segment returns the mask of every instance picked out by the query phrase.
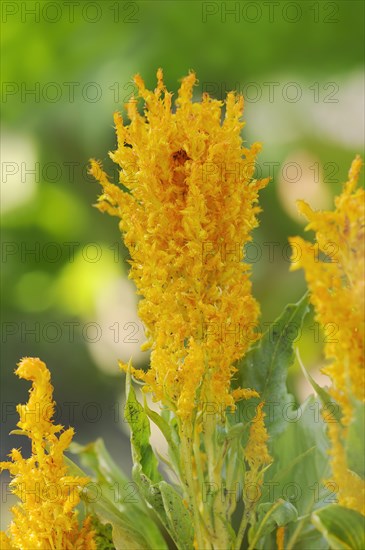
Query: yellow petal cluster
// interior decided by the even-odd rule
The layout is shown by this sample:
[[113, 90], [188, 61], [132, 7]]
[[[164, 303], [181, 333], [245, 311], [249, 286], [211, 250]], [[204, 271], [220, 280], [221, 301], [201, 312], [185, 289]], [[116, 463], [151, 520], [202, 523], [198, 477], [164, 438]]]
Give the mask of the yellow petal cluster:
[[39, 358], [24, 358], [18, 365], [16, 373], [19, 377], [32, 382], [28, 404], [18, 405], [17, 409], [20, 419], [17, 425], [31, 441], [32, 448], [30, 458], [24, 458], [19, 450], [13, 449], [10, 454], [11, 461], [0, 463], [1, 470], [8, 469], [12, 477], [10, 485], [12, 491], [22, 502], [12, 507], [13, 520], [7, 534], [1, 532], [1, 548], [24, 550], [33, 549], [92, 550], [96, 548], [89, 518], [85, 520], [83, 525], [80, 529], [75, 508], [80, 501], [79, 490], [90, 480], [86, 478], [68, 475], [63, 454], [68, 447], [74, 435], [73, 427], [63, 431], [63, 426], [53, 424], [52, 419], [54, 413], [53, 388], [50, 381], [50, 373], [45, 364]]
[[139, 114], [137, 98], [125, 105], [131, 123], [125, 125], [120, 114], [114, 115], [118, 147], [110, 156], [119, 167], [120, 185], [111, 183], [99, 162], [91, 161], [91, 172], [103, 185], [103, 194], [99, 197], [98, 208], [120, 218], [120, 227], [131, 256], [131, 275], [142, 298], [139, 303], [139, 314], [146, 327], [148, 340], [144, 347], [152, 349], [149, 372], [132, 369], [134, 375], [146, 383], [146, 390], [153, 392], [154, 398], [165, 402], [183, 418], [190, 417], [198, 401], [213, 401], [224, 407], [233, 405], [234, 399], [230, 392], [230, 381], [234, 371], [233, 363], [243, 355], [255, 338], [255, 329], [259, 308], [251, 293], [249, 266], [242, 262], [243, 248], [256, 224], [258, 192], [269, 180], [252, 180], [256, 156], [262, 146], [256, 142], [250, 149], [244, 146], [241, 138], [243, 98], [229, 92], [225, 102], [225, 117], [222, 113], [223, 103], [204, 94], [200, 102], [192, 101], [196, 77], [193, 72], [183, 79], [174, 106], [171, 93], [166, 90], [161, 69], [157, 73], [157, 88], [149, 92], [139, 74], [134, 79], [144, 104], [144, 114]]
[[245, 448], [245, 458], [250, 468], [247, 478], [256, 481], [257, 475], [264, 466], [272, 462], [272, 458], [269, 453], [267, 445], [267, 442], [269, 438], [264, 421], [266, 414], [263, 410], [264, 402], [261, 402], [256, 409], [256, 414], [251, 424], [248, 442]]
[[348, 425], [351, 420], [351, 394], [361, 400], [365, 399], [364, 368], [364, 335], [365, 321], [364, 317], [365, 279], [365, 242], [364, 238], [365, 222], [365, 193], [363, 188], [356, 188], [362, 163], [360, 157], [356, 157], [351, 166], [348, 180], [341, 194], [335, 200], [335, 210], [328, 212], [315, 212], [303, 201], [299, 201], [299, 210], [310, 220], [306, 228], [315, 231], [317, 244], [313, 245], [299, 237], [290, 239], [293, 249], [293, 270], [303, 267], [310, 294], [310, 298], [316, 313], [316, 319], [324, 329], [326, 358], [332, 361], [323, 371], [333, 380], [332, 395], [341, 405], [344, 416], [344, 424]]
[[293, 259], [292, 270], [303, 268], [310, 293], [310, 298], [315, 310], [316, 319], [323, 328], [325, 336], [325, 356], [330, 362], [322, 371], [332, 379], [330, 392], [335, 401], [341, 406], [342, 417], [340, 425], [329, 422], [328, 431], [331, 441], [332, 470], [335, 481], [339, 489], [338, 493], [341, 504], [364, 512], [364, 482], [354, 474], [349, 471], [343, 443], [346, 438], [347, 429], [353, 418], [352, 398], [365, 402], [364, 351], [365, 317], [365, 238], [365, 191], [357, 185], [362, 164], [361, 159], [357, 156], [352, 163], [347, 181], [341, 194], [335, 198], [335, 210], [314, 212], [304, 201], [299, 201], [299, 210], [310, 220], [306, 228], [316, 232], [316, 245], [312, 244], [299, 237], [290, 239], [293, 250]]
[[344, 442], [344, 433], [339, 424], [334, 422], [329, 422], [327, 426], [331, 445], [329, 452], [331, 459], [332, 476], [338, 490], [338, 498], [340, 504], [348, 508], [353, 509], [364, 515], [365, 515], [365, 484], [363, 479], [349, 469]]

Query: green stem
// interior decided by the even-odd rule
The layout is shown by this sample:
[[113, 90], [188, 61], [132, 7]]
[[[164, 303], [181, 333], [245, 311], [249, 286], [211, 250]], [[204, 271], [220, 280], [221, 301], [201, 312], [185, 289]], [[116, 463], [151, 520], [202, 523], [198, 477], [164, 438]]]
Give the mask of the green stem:
[[202, 522], [200, 516], [197, 495], [195, 490], [192, 467], [193, 446], [192, 445], [192, 430], [188, 430], [189, 434], [188, 436], [185, 432], [186, 427], [182, 426], [180, 431], [181, 441], [181, 447], [182, 467], [184, 474], [184, 483], [188, 499], [190, 509], [192, 513], [196, 543], [199, 550], [203, 550], [206, 546], [202, 530]]
[[310, 503], [305, 511], [306, 513], [302, 516], [298, 518], [297, 522], [298, 522], [296, 527], [287, 543], [287, 550], [293, 550], [294, 546], [299, 535], [307, 518], [310, 514], [310, 510], [311, 510], [314, 502], [314, 498], [312, 501], [312, 498]]
[[235, 550], [240, 550], [242, 543], [247, 527], [251, 513], [252, 509], [252, 505], [248, 507], [247, 506], [247, 510], [245, 506], [245, 508], [243, 516], [237, 534], [235, 545]]
[[267, 521], [272, 514], [278, 507], [282, 505], [283, 501], [282, 499], [279, 499], [269, 510], [264, 517], [260, 524], [252, 541], [249, 546], [248, 550], [253, 550], [255, 547], [256, 542], [259, 540], [262, 530]]
[[213, 503], [212, 510], [214, 525], [214, 535], [213, 548], [219, 550], [231, 548], [227, 528], [225, 524], [225, 510], [224, 503], [221, 497], [222, 493], [222, 474], [223, 458], [222, 454], [223, 450], [221, 448], [217, 450], [217, 446], [215, 440], [217, 424], [215, 416], [207, 415], [205, 422], [204, 438], [206, 451], [208, 460], [208, 481], [218, 487], [218, 492], [213, 497]]

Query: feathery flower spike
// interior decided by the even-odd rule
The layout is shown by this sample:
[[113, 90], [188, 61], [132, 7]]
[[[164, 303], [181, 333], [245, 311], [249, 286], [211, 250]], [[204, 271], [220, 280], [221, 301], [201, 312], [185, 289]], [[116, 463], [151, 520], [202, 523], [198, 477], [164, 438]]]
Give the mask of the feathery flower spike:
[[109, 155], [120, 166], [120, 186], [111, 183], [98, 161], [91, 161], [91, 172], [104, 188], [97, 205], [100, 210], [120, 218], [120, 227], [131, 256], [130, 278], [134, 280], [138, 293], [143, 297], [139, 303], [139, 314], [146, 327], [148, 340], [143, 349], [152, 348], [150, 369], [146, 372], [132, 368], [132, 375], [145, 382], [145, 390], [153, 393], [154, 399], [163, 401], [183, 419], [189, 419], [198, 407], [198, 400], [215, 402], [223, 409], [234, 406], [234, 398], [230, 389], [230, 382], [235, 370], [233, 363], [243, 355], [256, 336], [254, 331], [260, 309], [251, 294], [250, 266], [242, 261], [243, 247], [251, 238], [250, 233], [257, 224], [258, 192], [269, 180], [252, 180], [256, 156], [262, 146], [257, 142], [250, 148], [243, 146], [241, 137], [243, 98], [232, 93], [227, 94], [225, 116], [221, 122], [223, 103], [204, 94], [201, 102], [192, 102], [193, 88], [197, 81], [193, 72], [183, 79], [175, 102], [176, 108], [172, 109], [172, 94], [165, 89], [162, 69], [158, 69], [156, 91], [149, 91], [138, 74], [134, 80], [144, 104], [144, 115], [139, 114], [135, 98], [125, 106], [131, 122], [125, 126], [121, 115], [116, 113], [114, 118], [117, 136], [117, 149]]
[[335, 198], [335, 210], [314, 212], [304, 201], [299, 201], [299, 210], [310, 220], [306, 228], [316, 232], [316, 245], [311, 244], [298, 236], [290, 239], [293, 250], [292, 271], [303, 267], [310, 294], [310, 298], [315, 310], [316, 319], [321, 325], [326, 336], [325, 355], [330, 362], [322, 371], [332, 379], [330, 392], [334, 400], [340, 405], [342, 414], [341, 423], [328, 422], [328, 432], [332, 445], [330, 451], [333, 478], [338, 487], [339, 503], [365, 514], [365, 482], [358, 476], [349, 470], [344, 444], [347, 434], [348, 427], [353, 419], [353, 397], [362, 402], [365, 401], [364, 339], [365, 331], [365, 255], [365, 191], [357, 186], [362, 163], [358, 155], [352, 163], [347, 181], [341, 194]]
[[39, 358], [23, 358], [15, 372], [19, 377], [32, 382], [28, 403], [24, 405], [18, 404], [17, 409], [20, 418], [17, 426], [31, 439], [32, 451], [30, 458], [24, 458], [19, 450], [13, 449], [10, 454], [11, 461], [0, 463], [1, 470], [8, 469], [12, 478], [10, 485], [13, 493], [19, 497], [22, 502], [12, 507], [13, 518], [7, 534], [1, 533], [1, 548], [12, 550], [25, 550], [29, 549], [52, 550], [58, 549], [67, 550], [96, 550], [93, 531], [90, 526], [90, 517], [86, 518], [80, 529], [75, 508], [80, 501], [79, 490], [88, 483], [88, 478], [69, 475], [63, 454], [70, 444], [74, 434], [73, 427], [63, 431], [63, 426], [53, 424], [52, 419], [54, 413], [53, 388], [50, 382], [50, 373], [45, 364]]

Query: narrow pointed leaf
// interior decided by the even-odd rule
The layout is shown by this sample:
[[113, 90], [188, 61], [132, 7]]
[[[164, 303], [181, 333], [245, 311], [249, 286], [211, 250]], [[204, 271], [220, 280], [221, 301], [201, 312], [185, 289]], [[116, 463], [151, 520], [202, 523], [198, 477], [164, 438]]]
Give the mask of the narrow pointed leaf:
[[336, 550], [363, 550], [365, 547], [365, 516], [355, 511], [336, 504], [332, 504], [317, 511], [312, 514], [312, 522], [323, 535], [329, 543], [331, 549]]

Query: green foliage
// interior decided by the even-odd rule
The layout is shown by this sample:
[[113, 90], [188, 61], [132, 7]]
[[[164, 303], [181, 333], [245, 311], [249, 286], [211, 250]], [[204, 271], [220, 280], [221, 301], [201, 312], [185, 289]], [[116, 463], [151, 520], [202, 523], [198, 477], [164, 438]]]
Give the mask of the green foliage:
[[128, 375], [126, 382], [126, 394], [127, 398], [125, 408], [125, 417], [131, 429], [131, 440], [132, 454], [134, 465], [133, 470], [137, 470], [153, 483], [156, 483], [162, 480], [162, 477], [158, 470], [158, 462], [149, 443], [150, 433], [150, 426], [148, 416], [137, 399], [134, 390]]
[[[265, 423], [271, 437], [276, 436], [284, 430], [286, 426], [283, 412], [289, 408], [294, 399], [288, 392], [286, 383], [288, 370], [294, 359], [294, 342], [300, 333], [304, 318], [308, 311], [307, 296], [305, 295], [298, 303], [287, 305], [280, 317], [273, 323], [259, 341], [238, 364], [239, 372], [239, 385], [244, 388], [256, 389], [260, 395], [260, 400], [265, 401], [264, 410], [266, 414]], [[249, 412], [247, 402], [241, 401], [238, 405], [240, 417], [247, 418], [255, 412]]]
[[312, 520], [314, 524], [321, 532], [328, 542], [332, 550], [363, 550], [365, 547], [365, 517], [361, 514], [355, 511], [336, 504], [332, 504], [317, 511], [312, 514]]
[[[163, 550], [166, 548], [166, 544], [159, 530], [138, 494], [135, 484], [129, 480], [113, 461], [106, 449], [103, 441], [100, 439], [84, 447], [73, 443], [69, 450], [79, 456], [81, 463], [91, 471], [93, 481], [84, 487], [83, 500], [88, 511], [97, 516], [100, 523], [105, 524], [110, 524], [112, 528], [112, 539], [116, 550], [127, 548], [133, 550], [154, 548]], [[73, 474], [83, 476], [88, 475], [68, 458], [67, 462]]]
[[341, 410], [339, 406], [335, 402], [326, 389], [320, 386], [316, 382], [307, 370], [303, 364], [297, 349], [297, 357], [303, 373], [305, 377], [308, 382], [312, 387], [318, 396], [321, 401], [324, 408], [328, 410], [328, 415], [330, 415], [338, 421], [342, 420], [341, 419]]
[[[324, 485], [323, 481], [329, 473], [327, 449], [326, 427], [320, 414], [321, 402], [312, 396], [300, 408], [295, 406], [294, 399], [288, 392], [286, 384], [288, 369], [294, 360], [294, 345], [297, 334], [301, 331], [304, 318], [308, 311], [307, 298], [305, 295], [297, 304], [289, 304], [280, 316], [240, 363], [240, 385], [258, 390], [261, 399], [265, 400], [266, 424], [270, 439], [269, 445], [274, 462], [266, 471], [255, 522], [250, 529], [250, 539], [258, 543], [258, 548], [275, 548], [275, 540], [272, 534], [278, 514], [289, 512], [286, 518], [286, 540], [291, 548], [305, 550], [311, 545], [317, 549], [327, 548], [327, 544], [320, 533], [316, 531], [310, 521], [310, 515], [313, 510], [335, 501], [334, 488], [331, 484]], [[327, 408], [334, 404], [325, 390], [315, 387]], [[241, 411], [240, 417], [249, 418], [247, 401], [239, 404]], [[239, 432], [243, 428], [238, 424]], [[283, 503], [279, 508], [277, 502]], [[236, 431], [236, 425], [231, 430]]]
[[144, 403], [144, 408], [145, 412], [150, 420], [159, 428], [165, 439], [168, 444], [168, 450], [172, 463], [176, 470], [180, 469], [179, 468], [179, 464], [178, 435], [175, 429], [174, 424], [170, 422], [165, 418], [168, 414], [169, 411], [165, 410], [161, 411], [161, 414], [159, 414], [148, 407], [146, 399]]
[[[150, 426], [147, 413], [138, 401], [128, 372], [126, 383], [126, 394], [127, 398], [125, 407], [126, 417], [131, 430], [131, 440], [133, 464], [133, 479], [137, 484], [145, 500], [152, 508], [168, 531], [179, 550], [190, 550], [193, 542], [193, 530], [190, 516], [182, 501], [182, 497], [175, 488], [164, 481], [158, 470], [158, 463], [149, 442], [150, 434]], [[161, 417], [158, 424], [171, 441], [168, 428], [165, 422]], [[152, 410], [148, 414], [155, 418]]]
[[91, 527], [96, 532], [95, 539], [97, 550], [115, 550], [115, 546], [113, 540], [113, 529], [111, 523], [103, 524], [101, 523], [96, 516], [93, 516]]
[[159, 485], [166, 514], [169, 521], [170, 528], [173, 533], [173, 538], [177, 543], [178, 549], [190, 550], [193, 539], [193, 529], [190, 515], [183, 503], [180, 494], [170, 485], [162, 480]]
[[266, 474], [262, 498], [263, 502], [279, 497], [287, 500], [295, 506], [298, 512], [299, 518], [286, 528], [286, 536], [295, 549], [302, 550], [307, 550], [309, 538], [318, 550], [327, 547], [319, 534], [315, 532], [310, 522], [310, 512], [315, 509], [335, 500], [334, 487], [330, 484], [324, 486], [323, 481], [329, 474], [328, 457], [327, 453], [328, 443], [326, 436], [326, 427], [320, 415], [320, 402], [311, 396], [302, 406], [292, 412], [291, 418], [287, 420], [286, 428], [275, 441], [272, 452], [274, 462]]
[[78, 444], [74, 442], [70, 445], [70, 451], [75, 454], [79, 455], [82, 465], [91, 470], [97, 476], [97, 481], [104, 484], [117, 482], [121, 484], [128, 483], [129, 479], [121, 470], [119, 466], [117, 466], [105, 447], [104, 441], [100, 438], [95, 441], [84, 446]]
[[271, 503], [266, 503], [260, 504], [257, 508], [257, 522], [250, 530], [249, 535], [250, 547], [260, 550], [267, 548], [266, 537], [279, 527], [287, 525], [288, 523], [296, 521], [298, 517], [297, 509], [289, 502], [279, 498], [277, 502]]

